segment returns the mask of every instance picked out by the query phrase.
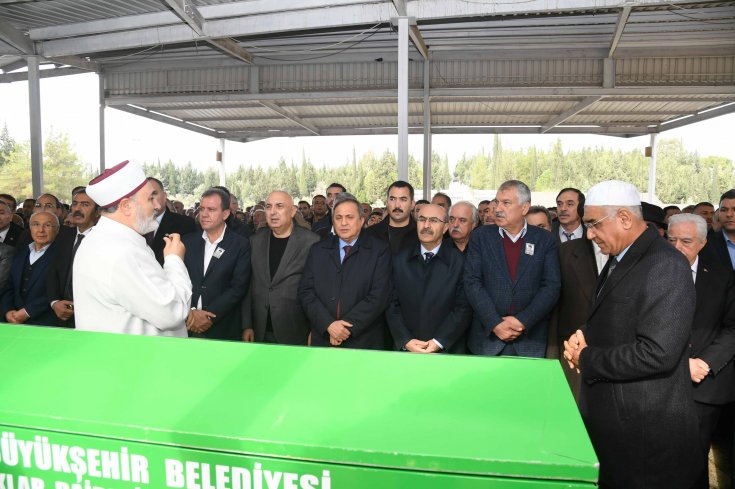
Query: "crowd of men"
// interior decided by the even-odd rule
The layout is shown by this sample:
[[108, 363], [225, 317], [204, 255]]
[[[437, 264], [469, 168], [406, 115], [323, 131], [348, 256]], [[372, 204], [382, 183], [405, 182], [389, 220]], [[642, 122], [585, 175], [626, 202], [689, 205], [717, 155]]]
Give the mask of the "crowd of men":
[[688, 209], [662, 208], [643, 202], [634, 186], [620, 181], [600, 182], [585, 194], [573, 187], [560, 190], [554, 209], [531, 205], [531, 191], [522, 181], [504, 181], [492, 201], [454, 203], [444, 192], [417, 202], [412, 185], [398, 180], [386, 189], [384, 210], [359, 201], [337, 182], [307, 203], [276, 189], [262, 202], [241, 212], [236, 198], [224, 186], [205, 190], [193, 211], [169, 200], [160, 180], [145, 176], [139, 166], [125, 161], [73, 191], [68, 209], [57, 196], [45, 194], [18, 204], [12, 196], [0, 193], [0, 311], [5, 322], [98, 331], [296, 345], [437, 353], [559, 358], [601, 463], [601, 487], [642, 488], [708, 487], [707, 454], [723, 408], [735, 401], [735, 289], [735, 189], [724, 193], [716, 206], [706, 201]]

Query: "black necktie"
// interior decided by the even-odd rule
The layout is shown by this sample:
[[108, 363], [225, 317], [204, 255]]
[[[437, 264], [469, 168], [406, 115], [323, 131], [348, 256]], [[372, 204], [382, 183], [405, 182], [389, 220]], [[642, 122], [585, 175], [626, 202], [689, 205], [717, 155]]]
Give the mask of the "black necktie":
[[342, 260], [343, 263], [345, 259], [346, 259], [350, 252], [352, 248], [353, 247], [349, 245], [345, 245], [343, 248], [344, 252], [344, 257]]
[[573, 239], [574, 233], [569, 233], [563, 232], [563, 234], [566, 238], [566, 241], [569, 241]]
[[69, 266], [69, 271], [67, 277], [64, 294], [67, 300], [73, 300], [73, 265], [76, 254], [80, 244], [85, 235], [78, 233], [77, 238], [72, 250], [71, 258]]
[[603, 289], [605, 284], [611, 275], [618, 264], [618, 261], [616, 257], [614, 257], [609, 260], [609, 266], [606, 274], [603, 278], [598, 289], [597, 293], [598, 297]]
[[425, 258], [425, 262], [428, 263], [435, 254], [432, 252], [425, 252], [424, 254]]

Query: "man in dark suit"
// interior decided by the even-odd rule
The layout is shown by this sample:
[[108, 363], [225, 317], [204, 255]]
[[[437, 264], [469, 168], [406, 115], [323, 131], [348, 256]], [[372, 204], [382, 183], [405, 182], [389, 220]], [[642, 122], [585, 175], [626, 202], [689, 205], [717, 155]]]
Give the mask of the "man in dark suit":
[[575, 188], [564, 188], [558, 194], [556, 198], [558, 217], [552, 224], [552, 233], [559, 244], [576, 239], [582, 238], [586, 234], [582, 220], [584, 212], [585, 196], [581, 191]]
[[7, 194], [0, 194], [0, 243], [13, 247], [15, 247], [23, 231], [22, 227], [12, 222], [15, 206], [15, 199]]
[[15, 253], [15, 248], [6, 244], [0, 243], [0, 297], [5, 290], [9, 282], [10, 273], [13, 257]]
[[724, 193], [720, 199], [720, 206], [718, 211], [719, 219], [722, 229], [718, 232], [711, 233], [708, 237], [704, 252], [725, 266], [735, 270], [735, 189], [731, 189]]
[[298, 298], [298, 288], [310, 248], [320, 238], [314, 233], [294, 223], [295, 210], [292, 197], [284, 191], [274, 191], [266, 199], [265, 210], [268, 226], [262, 229], [251, 238], [252, 255], [251, 260], [252, 272], [249, 292], [243, 304], [244, 341], [251, 341], [283, 344], [306, 345], [311, 329]]
[[579, 400], [581, 377], [575, 369], [570, 368], [563, 356], [565, 341], [586, 322], [590, 308], [594, 300], [599, 272], [607, 261], [607, 257], [594, 247], [594, 243], [585, 236], [561, 244], [559, 248], [559, 258], [561, 274], [561, 294], [552, 318], [550, 330], [547, 358], [559, 359], [575, 399]]
[[[711, 441], [724, 405], [735, 401], [735, 365], [732, 361], [735, 351], [735, 289], [731, 269], [709, 260], [709, 255], [700, 253], [707, 240], [707, 223], [701, 216], [690, 214], [679, 214], [669, 218], [668, 239], [689, 261], [694, 279], [697, 299], [690, 343], [689, 361], [690, 373], [694, 388], [694, 396], [700, 423], [702, 467], [706, 467]], [[709, 488], [708, 473], [702, 471], [697, 487], [705, 489]]]
[[86, 188], [82, 187], [75, 191], [72, 197], [71, 218], [76, 230], [75, 234], [68, 233], [57, 237], [55, 246], [56, 250], [55, 258], [51, 264], [47, 277], [47, 293], [52, 309], [58, 320], [58, 326], [71, 328], [75, 328], [73, 302], [73, 264], [77, 249], [84, 238], [89, 235], [99, 216], [99, 207], [86, 193]]
[[600, 463], [599, 483], [601, 488], [660, 489], [691, 488], [702, 466], [698, 421], [690, 381], [688, 346], [695, 306], [695, 292], [691, 269], [686, 259], [643, 221], [638, 190], [627, 182], [605, 181], [588, 190], [584, 217], [588, 234], [610, 258], [598, 281], [596, 297], [586, 324], [565, 342], [565, 357], [582, 375], [580, 410]]
[[387, 204], [388, 218], [368, 228], [365, 233], [380, 239], [389, 244], [391, 251], [394, 255], [406, 249], [413, 249], [418, 242], [416, 232], [416, 222], [411, 215], [414, 204], [414, 188], [407, 182], [398, 180], [392, 183], [389, 187], [387, 193]]
[[30, 245], [17, 251], [13, 259], [10, 276], [10, 286], [4, 292], [0, 301], [0, 312], [5, 321], [12, 324], [27, 324], [51, 326], [56, 326], [56, 318], [51, 309], [50, 304], [46, 291], [46, 275], [55, 253], [54, 240], [57, 236], [60, 224], [57, 215], [47, 211], [38, 211], [31, 216], [29, 224], [33, 241]]
[[509, 180], [500, 186], [496, 196], [495, 225], [481, 226], [472, 233], [465, 262], [464, 290], [474, 311], [474, 316], [468, 338], [468, 348], [472, 353], [480, 355], [504, 355], [534, 357], [545, 357], [550, 314], [558, 299], [560, 287], [560, 275], [556, 239], [547, 231], [527, 224], [524, 217], [530, 206], [531, 192], [524, 183], [516, 180]]
[[191, 309], [185, 325], [191, 336], [203, 338], [239, 341], [241, 337], [241, 303], [247, 292], [250, 280], [250, 245], [246, 239], [230, 230], [225, 223], [230, 211], [229, 194], [218, 188], [210, 188], [201, 195], [199, 211], [199, 220], [203, 233], [194, 232], [184, 236], [182, 240], [186, 248], [184, 260], [192, 285]]
[[393, 275], [394, 291], [391, 304], [386, 312], [386, 317], [396, 349], [420, 353], [434, 353], [438, 352], [465, 353], [465, 333], [471, 320], [472, 312], [463, 290], [464, 256], [448, 239], [442, 242], [444, 233], [448, 230], [447, 210], [440, 206], [429, 204], [422, 206], [418, 218], [418, 238], [420, 243], [393, 258]]
[[164, 236], [175, 233], [183, 236], [196, 230], [196, 224], [192, 218], [169, 211], [167, 207], [168, 198], [161, 181], [153, 177], [148, 177], [147, 180], [154, 183], [156, 187], [155, 197], [158, 207], [162, 212], [155, 216], [159, 224], [157, 230], [152, 233], [147, 234], [145, 237], [150, 247], [154, 252], [157, 261], [163, 266], [164, 261], [163, 250], [165, 246]]
[[333, 210], [333, 224], [337, 235], [312, 245], [299, 287], [298, 296], [311, 325], [312, 335], [312, 345], [370, 349], [383, 349], [386, 344], [386, 326], [383, 314], [389, 303], [392, 289], [391, 272], [391, 253], [387, 243], [370, 236], [360, 233], [364, 223], [359, 202], [350, 193], [339, 193], [335, 199]]

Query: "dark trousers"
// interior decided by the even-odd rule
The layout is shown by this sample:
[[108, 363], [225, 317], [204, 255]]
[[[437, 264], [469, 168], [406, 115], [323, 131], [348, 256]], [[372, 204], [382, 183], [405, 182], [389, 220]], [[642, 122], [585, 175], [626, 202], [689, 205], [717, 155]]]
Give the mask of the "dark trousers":
[[714, 433], [719, 421], [722, 410], [722, 406], [696, 402], [695, 403], [700, 426], [701, 458], [699, 465], [703, 467], [703, 471], [700, 474], [693, 489], [710, 489], [709, 481], [708, 458], [710, 447]]

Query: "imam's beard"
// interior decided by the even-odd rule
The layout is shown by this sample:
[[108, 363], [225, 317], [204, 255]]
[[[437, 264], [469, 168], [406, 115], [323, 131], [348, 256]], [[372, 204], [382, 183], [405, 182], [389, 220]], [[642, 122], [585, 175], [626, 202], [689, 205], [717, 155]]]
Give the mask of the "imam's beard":
[[139, 234], [144, 235], [153, 232], [157, 230], [159, 224], [156, 220], [154, 216], [146, 217], [140, 207], [136, 205], [136, 213], [135, 226], [136, 230]]

